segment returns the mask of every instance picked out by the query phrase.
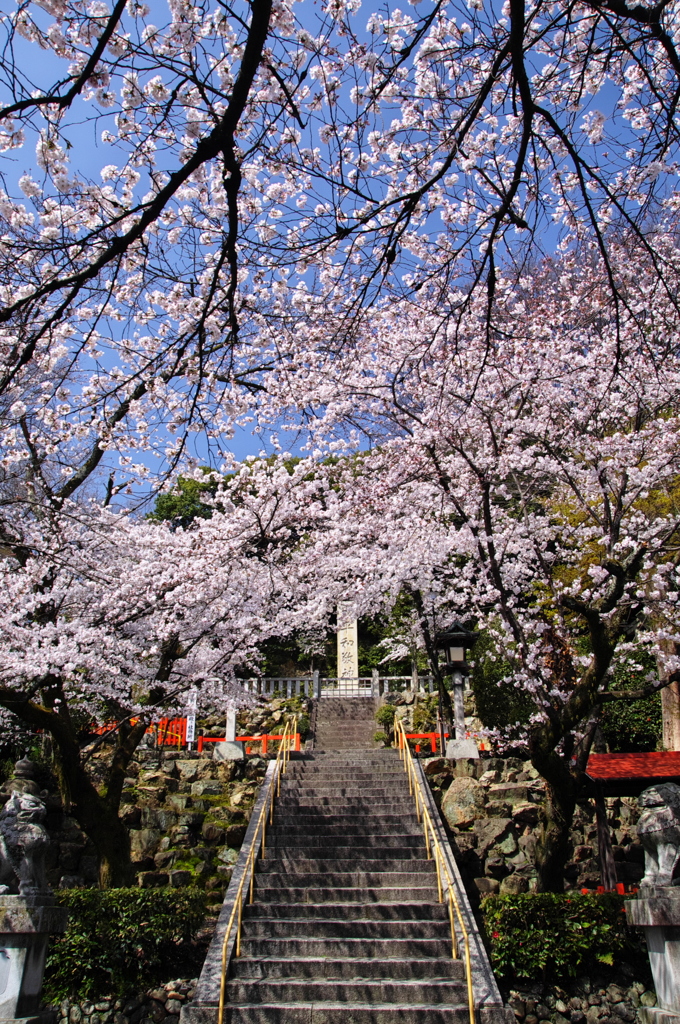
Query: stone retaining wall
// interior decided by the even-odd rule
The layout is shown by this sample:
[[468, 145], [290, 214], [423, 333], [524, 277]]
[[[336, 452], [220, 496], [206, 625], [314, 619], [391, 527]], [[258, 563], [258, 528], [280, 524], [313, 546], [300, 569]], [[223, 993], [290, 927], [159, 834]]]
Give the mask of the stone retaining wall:
[[656, 1005], [656, 995], [643, 982], [620, 979], [618, 983], [596, 978], [579, 977], [566, 989], [555, 986], [547, 988], [537, 985], [511, 990], [508, 1002], [519, 1024], [598, 1024], [608, 1022], [612, 1024], [631, 1024], [639, 1020], [637, 1009], [641, 1006], [650, 1007]]
[[177, 979], [132, 999], [126, 1000], [105, 999], [94, 1001], [82, 1001], [78, 1002], [64, 999], [55, 1007], [58, 1012], [58, 1024], [162, 1024], [178, 1024], [181, 1007], [193, 998], [198, 979]]
[[[545, 794], [545, 784], [531, 764], [518, 758], [490, 758], [449, 760], [439, 757], [425, 759], [424, 768], [436, 799], [449, 826], [459, 862], [473, 879], [480, 893], [520, 893], [534, 890], [536, 882], [534, 864], [539, 808]], [[636, 832], [639, 810], [636, 798], [606, 798], [607, 813], [610, 826], [618, 881], [633, 884], [639, 882], [644, 873], [644, 853]], [[600, 882], [594, 803], [586, 798], [577, 806], [570, 835], [570, 858], [565, 870], [566, 888], [577, 891], [583, 888], [596, 889]]]

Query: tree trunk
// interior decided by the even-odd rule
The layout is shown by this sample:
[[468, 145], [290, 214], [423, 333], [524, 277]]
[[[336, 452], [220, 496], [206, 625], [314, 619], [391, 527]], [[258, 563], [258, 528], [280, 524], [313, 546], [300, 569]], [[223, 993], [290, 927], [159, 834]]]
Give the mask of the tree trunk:
[[547, 783], [546, 797], [541, 810], [540, 830], [537, 844], [535, 865], [538, 873], [537, 892], [562, 892], [564, 888], [564, 871], [569, 855], [569, 836], [576, 804], [577, 784], [569, 768], [559, 755], [553, 751], [546, 756], [532, 755], [532, 763]]
[[119, 800], [98, 792], [83, 765], [77, 743], [70, 747], [63, 743], [58, 743], [55, 765], [63, 801], [84, 832], [93, 841], [99, 860], [100, 888], [126, 887], [134, 884], [135, 874], [131, 859], [129, 834], [118, 815]]

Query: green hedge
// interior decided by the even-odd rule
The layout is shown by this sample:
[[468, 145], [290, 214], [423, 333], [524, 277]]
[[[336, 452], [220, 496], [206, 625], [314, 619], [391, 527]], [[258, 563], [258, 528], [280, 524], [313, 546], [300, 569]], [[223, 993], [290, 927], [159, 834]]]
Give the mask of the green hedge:
[[186, 968], [193, 968], [191, 943], [204, 919], [206, 911], [206, 892], [193, 887], [173, 889], [120, 888], [108, 890], [86, 889], [60, 890], [55, 894], [58, 903], [69, 910], [68, 929], [63, 937], [51, 940], [45, 974], [45, 999], [56, 1001], [65, 997], [88, 999], [111, 995], [120, 997], [190, 973]]
[[482, 901], [484, 920], [490, 944], [492, 967], [505, 980], [560, 981], [584, 972], [620, 965], [624, 961], [635, 963], [638, 976], [649, 971], [645, 944], [639, 933], [627, 927], [624, 906], [624, 897], [617, 894], [571, 894], [529, 893], [518, 895], [490, 895]]

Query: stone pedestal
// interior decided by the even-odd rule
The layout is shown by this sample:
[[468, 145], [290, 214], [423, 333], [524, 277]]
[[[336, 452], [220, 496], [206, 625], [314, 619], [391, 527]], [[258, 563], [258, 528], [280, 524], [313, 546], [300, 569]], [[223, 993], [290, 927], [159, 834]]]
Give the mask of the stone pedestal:
[[479, 751], [476, 743], [473, 739], [450, 740], [446, 742], [446, 759], [455, 759], [466, 758], [479, 759]]
[[56, 1018], [55, 1012], [40, 1010], [42, 983], [49, 936], [66, 930], [68, 910], [51, 904], [51, 896], [22, 896], [0, 895], [0, 1024], [20, 1021], [26, 1024], [51, 1024]]
[[222, 761], [243, 760], [245, 757], [245, 747], [243, 743], [234, 741], [225, 741], [215, 745], [215, 749], [213, 759], [217, 761]]
[[652, 1008], [639, 1008], [638, 1012], [643, 1024], [680, 1024], [680, 888], [666, 886], [658, 887], [647, 886], [640, 889], [638, 897], [625, 903], [628, 924], [644, 929], [658, 1005]]

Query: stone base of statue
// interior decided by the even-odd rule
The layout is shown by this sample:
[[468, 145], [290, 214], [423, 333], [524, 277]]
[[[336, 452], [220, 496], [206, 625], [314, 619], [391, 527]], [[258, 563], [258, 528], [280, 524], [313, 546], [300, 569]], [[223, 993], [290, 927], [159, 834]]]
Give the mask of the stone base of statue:
[[479, 751], [476, 742], [472, 738], [448, 740], [446, 746], [446, 758], [451, 759], [470, 758], [475, 759], [479, 759]]
[[226, 740], [215, 745], [213, 759], [217, 761], [226, 761], [243, 760], [245, 757], [245, 745], [240, 742]]
[[644, 928], [658, 1006], [651, 1008], [639, 1008], [638, 1013], [643, 1024], [680, 1024], [680, 886], [646, 886], [640, 888], [638, 897], [625, 903], [628, 925]]
[[0, 895], [0, 1023], [21, 1021], [27, 1024], [50, 1024], [57, 1018], [53, 1011], [41, 1010], [41, 990], [49, 935], [66, 931], [68, 909], [55, 906], [50, 892], [33, 896]]

